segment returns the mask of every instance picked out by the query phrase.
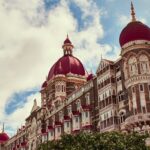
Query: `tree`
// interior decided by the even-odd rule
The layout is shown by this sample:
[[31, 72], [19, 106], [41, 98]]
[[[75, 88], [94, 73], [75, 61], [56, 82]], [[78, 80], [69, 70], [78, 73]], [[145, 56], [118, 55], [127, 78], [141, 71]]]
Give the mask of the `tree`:
[[56, 141], [48, 141], [48, 143], [42, 144], [40, 146], [39, 150], [49, 150], [47, 149], [56, 150], [147, 150], [147, 148], [145, 145], [145, 141], [148, 136], [148, 134], [146, 134], [142, 135], [138, 133], [124, 134], [126, 133], [114, 132], [96, 133], [85, 133], [81, 132], [81, 133], [74, 135], [67, 135], [69, 134], [63, 135], [61, 139]]

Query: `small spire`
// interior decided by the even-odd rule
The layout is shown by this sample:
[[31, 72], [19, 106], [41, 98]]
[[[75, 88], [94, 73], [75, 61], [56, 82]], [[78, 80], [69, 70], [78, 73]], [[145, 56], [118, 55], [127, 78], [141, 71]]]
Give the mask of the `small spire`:
[[37, 105], [37, 101], [38, 100], [34, 99], [34, 103], [32, 108], [31, 113], [36, 110], [38, 106]]
[[63, 46], [62, 47], [64, 51], [64, 55], [72, 55], [72, 50], [74, 47], [72, 44], [72, 43], [69, 38], [68, 34], [67, 33], [67, 37], [65, 41], [64, 42]]
[[37, 102], [35, 98], [34, 101], [34, 106], [37, 106]]
[[4, 121], [3, 124], [2, 133], [4, 133]]
[[136, 21], [135, 12], [134, 6], [132, 0], [131, 2], [131, 10], [132, 22], [135, 22]]
[[102, 52], [101, 54], [101, 62], [103, 58], [102, 56]]

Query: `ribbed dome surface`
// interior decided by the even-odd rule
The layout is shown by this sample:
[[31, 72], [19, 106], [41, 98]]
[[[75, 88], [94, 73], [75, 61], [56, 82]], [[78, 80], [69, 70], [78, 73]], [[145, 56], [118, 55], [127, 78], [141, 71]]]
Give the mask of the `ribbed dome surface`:
[[7, 142], [5, 141], [9, 140], [9, 137], [6, 133], [2, 132], [4, 133], [0, 133], [0, 143]]
[[120, 35], [120, 45], [122, 46], [127, 43], [132, 41], [139, 40], [149, 40], [150, 42], [150, 28], [146, 25], [138, 21], [134, 21], [136, 22], [130, 22], [122, 31]]
[[75, 57], [71, 55], [65, 55], [59, 59], [53, 66], [50, 70], [48, 76], [48, 80], [49, 80], [54, 76], [60, 74], [66, 75], [66, 74], [70, 73], [78, 75], [82, 75], [82, 76], [86, 75], [85, 69], [84, 68], [82, 64], [79, 59], [78, 59]]

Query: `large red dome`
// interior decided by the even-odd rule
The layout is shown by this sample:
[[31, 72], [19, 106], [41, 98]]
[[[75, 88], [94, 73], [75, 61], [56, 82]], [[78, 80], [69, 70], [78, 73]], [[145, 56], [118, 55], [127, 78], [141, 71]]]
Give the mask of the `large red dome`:
[[7, 141], [8, 139], [9, 141], [9, 137], [6, 133], [2, 132], [1, 134], [0, 132], [0, 143], [3, 143]]
[[120, 35], [120, 45], [122, 46], [127, 43], [132, 41], [139, 40], [149, 40], [150, 42], [150, 28], [146, 25], [138, 21], [133, 21], [135, 22], [130, 22], [122, 31]]
[[50, 70], [48, 76], [48, 80], [49, 80], [54, 76], [60, 74], [66, 75], [66, 74], [70, 73], [83, 76], [86, 75], [86, 72], [82, 64], [79, 59], [78, 59], [75, 57], [71, 55], [65, 55], [59, 59], [53, 66]]

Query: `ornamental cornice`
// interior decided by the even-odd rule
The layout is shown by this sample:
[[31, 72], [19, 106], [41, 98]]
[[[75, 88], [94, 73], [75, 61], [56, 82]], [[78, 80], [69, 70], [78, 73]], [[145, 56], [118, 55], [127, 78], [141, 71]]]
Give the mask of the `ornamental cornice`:
[[142, 74], [144, 75], [136, 75], [131, 77], [125, 81], [125, 84], [126, 88], [127, 88], [133, 85], [143, 83], [149, 83], [150, 81], [150, 75]]
[[141, 113], [142, 114], [133, 115], [127, 118], [126, 117], [125, 124], [126, 126], [129, 125], [139, 122], [144, 121], [144, 122], [149, 120], [150, 122], [150, 113], [145, 114]]
[[72, 80], [70, 81], [74, 80], [79, 81], [84, 81], [85, 83], [86, 79], [86, 76], [77, 75], [69, 73], [70, 74], [65, 75], [67, 76], [63, 75], [57, 75], [53, 78], [51, 80], [47, 81], [48, 85], [48, 86], [52, 84], [56, 81], [60, 80], [63, 81], [61, 80], [66, 81]]
[[136, 41], [129, 42], [125, 44], [122, 48], [121, 52], [121, 56], [122, 56], [128, 52], [136, 49], [150, 49], [150, 41], [144, 40], [134, 40]]

